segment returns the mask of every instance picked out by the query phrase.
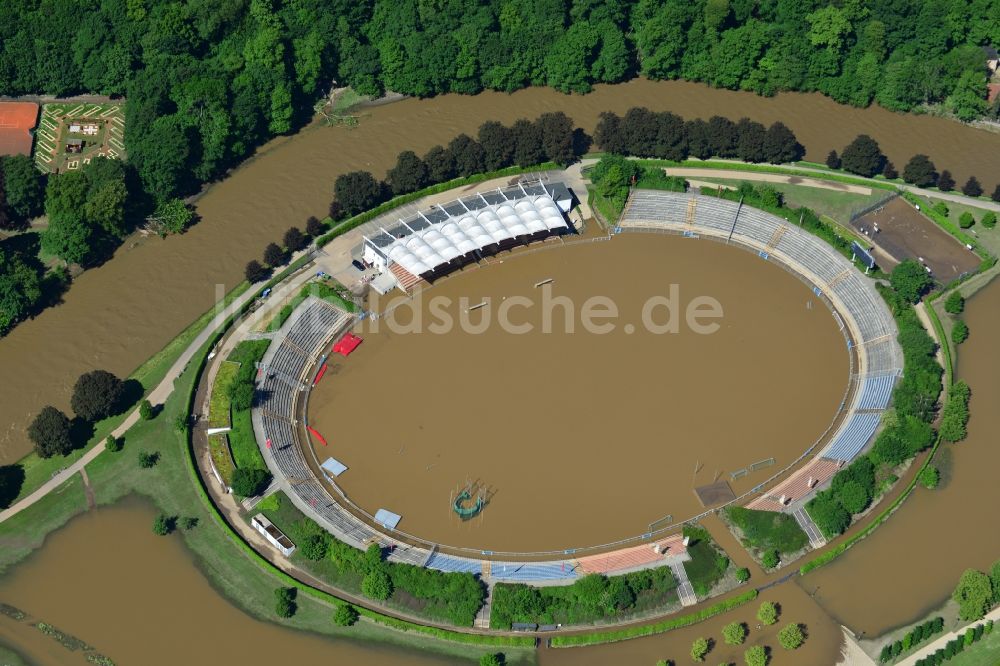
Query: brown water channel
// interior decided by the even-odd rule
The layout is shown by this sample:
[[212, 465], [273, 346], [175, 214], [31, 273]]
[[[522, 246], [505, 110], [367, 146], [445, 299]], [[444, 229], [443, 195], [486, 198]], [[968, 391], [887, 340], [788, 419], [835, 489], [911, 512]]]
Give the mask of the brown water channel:
[[[846, 392], [849, 366], [847, 344], [828, 308], [791, 274], [751, 253], [714, 242], [653, 234], [626, 234], [607, 241], [547, 249], [455, 275], [423, 293], [419, 305], [403, 307], [360, 328], [365, 341], [348, 359], [333, 356], [331, 370], [311, 394], [309, 421], [330, 444], [313, 443], [319, 462], [332, 455], [350, 468], [337, 481], [349, 497], [371, 514], [383, 507], [403, 515], [399, 529], [437, 543], [499, 551], [546, 551], [597, 545], [643, 534], [651, 523], [671, 513], [678, 522], [704, 510], [693, 490], [770, 457], [776, 463], [732, 483], [736, 493], [745, 492], [795, 460], [828, 429]], [[492, 499], [480, 516], [464, 523], [452, 510], [451, 500], [467, 483], [478, 483]], [[685, 316], [701, 298], [719, 305], [719, 318]], [[603, 332], [582, 322], [589, 306], [618, 315], [589, 320], [609, 329]], [[646, 322], [663, 327], [673, 317], [677, 331], [653, 330]], [[454, 323], [439, 328], [439, 307]]]
[[[371, 643], [330, 639], [256, 620], [236, 609], [207, 582], [178, 537], [157, 537], [148, 529], [154, 512], [143, 501], [127, 500], [111, 507], [86, 513], [50, 537], [44, 548], [0, 579], [0, 600], [83, 640], [122, 666], [141, 664], [145, 666], [222, 663], [247, 665], [328, 663], [373, 666], [391, 663], [402, 666], [457, 665], [475, 662]], [[782, 609], [781, 623], [771, 628], [756, 628], [756, 602], [722, 617], [664, 635], [600, 647], [540, 651], [541, 666], [622, 664], [651, 666], [657, 659], [670, 658], [684, 664], [694, 637], [713, 637], [716, 645], [709, 659], [741, 663], [744, 648], [757, 643], [771, 647], [777, 664], [808, 666], [836, 663], [841, 632], [797, 585], [785, 584], [765, 592], [761, 598], [778, 602]], [[70, 652], [28, 624], [0, 616], [0, 643], [12, 647], [37, 666], [86, 665], [81, 652]], [[776, 631], [788, 621], [805, 624], [809, 638], [800, 650], [788, 654], [777, 645]], [[746, 622], [751, 632], [746, 645], [736, 648], [723, 645], [720, 628], [728, 621]]]
[[[130, 500], [77, 517], [65, 528], [50, 536], [43, 548], [0, 580], [0, 600], [83, 640], [121, 665], [172, 666], [179, 664], [400, 664], [406, 666], [427, 666], [431, 664], [461, 664], [470, 662], [416, 651], [385, 647], [374, 643], [331, 639], [257, 620], [244, 613], [215, 591], [197, 567], [179, 537], [156, 537], [150, 530], [154, 511], [140, 500]], [[28, 624], [0, 616], [0, 643], [9, 645], [39, 665], [86, 664], [81, 652], [70, 652]]]
[[876, 108], [862, 110], [841, 106], [816, 94], [786, 94], [765, 98], [688, 83], [635, 81], [616, 86], [601, 86], [587, 96], [568, 96], [540, 87], [511, 94], [487, 93], [472, 97], [449, 95], [427, 100], [409, 100], [365, 110], [357, 128], [314, 128], [269, 144], [257, 159], [211, 189], [197, 204], [203, 221], [183, 236], [126, 243], [113, 259], [79, 278], [65, 297], [65, 303], [20, 326], [0, 342], [0, 463], [12, 462], [29, 450], [23, 427], [43, 404], [53, 403], [66, 409], [71, 385], [80, 373], [99, 366], [124, 376], [157, 351], [214, 302], [217, 283], [228, 289], [240, 279], [244, 264], [288, 228], [326, 210], [335, 176], [348, 170], [368, 169], [381, 177], [402, 149], [424, 150], [461, 132], [473, 132], [485, 120], [511, 121], [553, 110], [564, 110], [581, 126], [591, 131], [601, 110], [623, 111], [637, 104], [690, 117], [720, 114], [736, 118], [745, 115], [767, 124], [780, 119], [793, 129], [813, 160], [821, 161], [832, 147], [839, 150], [858, 133], [872, 134], [899, 168], [915, 152], [927, 153], [940, 168], [949, 168], [960, 183], [974, 172], [991, 191], [1000, 153], [1000, 136], [938, 118], [895, 114]]
[[944, 483], [932, 492], [919, 487], [898, 511], [871, 536], [830, 565], [808, 575], [801, 582], [832, 615], [857, 632], [871, 637], [918, 618], [947, 599], [963, 570], [969, 567], [985, 570], [1000, 557], [1000, 531], [997, 518], [997, 471], [1000, 467], [1000, 451], [995, 438], [1000, 429], [1000, 412], [995, 408], [1000, 398], [1000, 368], [994, 348], [1000, 332], [1000, 283], [995, 280], [968, 301], [964, 316], [973, 334], [959, 349], [957, 376], [967, 382], [972, 390], [968, 436], [962, 443], [943, 445], [937, 459]]

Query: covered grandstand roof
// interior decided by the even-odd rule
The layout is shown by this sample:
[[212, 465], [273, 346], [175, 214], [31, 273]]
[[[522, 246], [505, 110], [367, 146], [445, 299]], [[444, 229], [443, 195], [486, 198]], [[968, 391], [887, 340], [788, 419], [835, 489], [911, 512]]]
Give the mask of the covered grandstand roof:
[[481, 193], [420, 213], [377, 235], [366, 239], [379, 253], [417, 276], [427, 273], [448, 262], [489, 246], [534, 235], [545, 235], [568, 228], [568, 224], [557, 202], [570, 199], [569, 192], [563, 183], [545, 184], [540, 182], [533, 185], [521, 185], [503, 190]]
[[33, 142], [31, 130], [35, 128], [38, 114], [38, 104], [26, 102], [0, 102], [0, 156], [11, 155], [19, 155], [30, 156]]

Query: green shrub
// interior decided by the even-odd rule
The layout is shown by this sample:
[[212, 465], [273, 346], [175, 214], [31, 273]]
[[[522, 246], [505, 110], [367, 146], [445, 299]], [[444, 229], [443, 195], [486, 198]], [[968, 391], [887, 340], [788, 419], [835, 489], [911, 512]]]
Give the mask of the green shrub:
[[709, 650], [709, 643], [705, 638], [699, 637], [693, 641], [690, 653], [693, 660], [699, 662], [703, 661]]
[[843, 506], [837, 498], [831, 488], [820, 492], [806, 504], [806, 510], [826, 538], [831, 539], [843, 533], [849, 525], [851, 520], [851, 515]]
[[338, 606], [333, 615], [333, 622], [338, 626], [351, 626], [355, 624], [359, 617], [357, 610], [354, 606], [345, 603]]
[[151, 420], [155, 415], [154, 409], [152, 405], [148, 399], [143, 399], [140, 404], [139, 409], [140, 418], [143, 420]]
[[295, 600], [297, 596], [297, 588], [293, 587], [283, 587], [275, 590], [276, 604], [275, 611], [278, 617], [285, 618], [290, 618], [297, 612], [297, 604]]
[[943, 216], [948, 217], [949, 209], [946, 203], [942, 201], [938, 201], [933, 205], [932, 210], [937, 213]]
[[154, 467], [159, 460], [159, 453], [153, 452], [140, 451], [138, 454], [138, 463], [140, 468], [146, 469]]
[[491, 653], [480, 656], [479, 666], [502, 666], [506, 663], [505, 656], [503, 653]]
[[750, 572], [748, 568], [743, 567], [736, 569], [735, 574], [736, 580], [741, 583], [749, 582], [750, 576]]
[[765, 625], [772, 625], [777, 622], [778, 616], [778, 610], [777, 606], [774, 602], [766, 601], [760, 605], [757, 614], [757, 619]]
[[385, 601], [391, 596], [393, 589], [391, 580], [388, 574], [382, 568], [366, 574], [362, 580], [361, 588], [364, 595], [372, 599], [379, 601]]
[[744, 652], [744, 659], [747, 666], [767, 666], [767, 654], [766, 649], [762, 646], [753, 646]]
[[262, 469], [239, 467], [233, 473], [231, 487], [234, 494], [241, 497], [253, 497], [263, 492], [271, 481], [271, 477], [270, 473]]
[[945, 302], [944, 308], [947, 313], [955, 315], [960, 314], [963, 312], [965, 304], [965, 299], [959, 291], [955, 290], [950, 293]]
[[113, 452], [119, 452], [123, 449], [124, 445], [124, 438], [117, 438], [109, 434], [106, 440], [105, 445], [106, 450]]
[[729, 645], [739, 645], [743, 643], [746, 637], [747, 632], [745, 627], [742, 623], [732, 622], [723, 627], [722, 633], [725, 643]]
[[926, 489], [933, 489], [938, 486], [940, 478], [939, 470], [934, 465], [927, 465], [918, 473], [918, 480]]
[[955, 320], [952, 330], [952, 339], [956, 345], [961, 344], [966, 341], [969, 335], [969, 329], [966, 323], [960, 319]]
[[958, 381], [952, 387], [942, 413], [940, 429], [940, 435], [945, 441], [954, 442], [960, 441], [965, 438], [967, 431], [966, 427], [969, 417], [968, 402], [972, 392], [964, 381]]
[[762, 554], [761, 561], [763, 566], [768, 569], [776, 568], [780, 562], [779, 556], [777, 550], [767, 550]]
[[996, 214], [992, 211], [987, 211], [980, 220], [980, 224], [984, 227], [990, 229], [994, 228], [996, 225], [997, 218]]
[[804, 640], [804, 635], [802, 629], [798, 624], [793, 623], [785, 626], [778, 634], [779, 644], [787, 650], [794, 650], [801, 646]]
[[971, 212], [966, 211], [961, 214], [959, 218], [959, 226], [964, 229], [970, 228], [974, 225], [975, 221], [974, 217]]
[[152, 529], [155, 534], [162, 536], [167, 535], [173, 532], [176, 526], [176, 519], [162, 514], [160, 514], [155, 517]]

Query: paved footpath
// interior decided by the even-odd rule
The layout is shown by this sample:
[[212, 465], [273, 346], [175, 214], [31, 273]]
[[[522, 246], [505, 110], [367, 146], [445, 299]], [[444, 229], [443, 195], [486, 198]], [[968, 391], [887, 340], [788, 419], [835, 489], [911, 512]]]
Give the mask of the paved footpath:
[[[218, 313], [181, 354], [167, 372], [163, 380], [145, 397], [154, 405], [162, 404], [172, 392], [175, 379], [182, 373], [197, 351], [214, 335], [216, 331], [229, 317], [257, 294], [258, 289], [251, 288], [236, 298], [230, 306], [223, 311]], [[98, 443], [74, 463], [55, 475], [31, 494], [0, 512], [0, 523], [23, 511], [60, 486], [75, 474], [79, 472], [105, 450], [105, 442]], [[139, 419], [139, 411], [136, 407], [111, 434], [116, 437], [122, 437]]]

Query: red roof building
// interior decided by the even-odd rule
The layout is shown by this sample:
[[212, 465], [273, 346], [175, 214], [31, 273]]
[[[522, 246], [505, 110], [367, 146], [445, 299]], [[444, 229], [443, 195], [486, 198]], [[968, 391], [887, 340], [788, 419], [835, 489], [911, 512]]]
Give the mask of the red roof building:
[[348, 333], [333, 346], [333, 352], [338, 353], [346, 357], [357, 348], [357, 346], [361, 344], [362, 338], [351, 333]]
[[991, 104], [1000, 96], [1000, 83], [990, 83], [988, 86], [987, 102]]
[[31, 131], [35, 128], [38, 116], [38, 105], [34, 103], [22, 102], [0, 102], [0, 156], [17, 155], [30, 156], [33, 142]]

